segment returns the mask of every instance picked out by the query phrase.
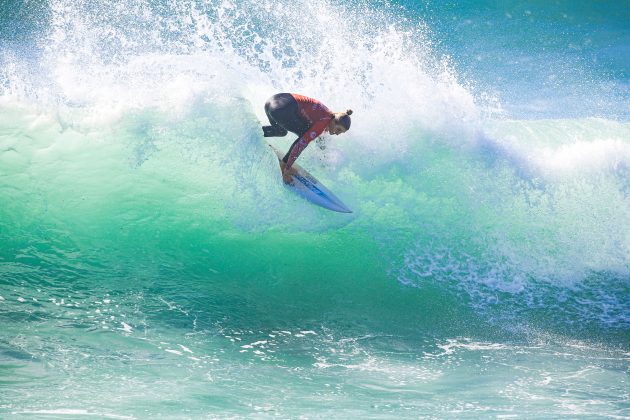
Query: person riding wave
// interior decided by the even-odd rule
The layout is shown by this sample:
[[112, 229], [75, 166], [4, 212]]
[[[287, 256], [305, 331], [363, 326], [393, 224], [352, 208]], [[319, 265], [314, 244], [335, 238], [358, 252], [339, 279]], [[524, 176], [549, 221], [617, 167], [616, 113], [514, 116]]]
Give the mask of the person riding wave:
[[354, 112], [350, 109], [345, 112], [334, 113], [318, 100], [294, 93], [279, 93], [268, 99], [265, 104], [265, 112], [271, 125], [262, 127], [265, 137], [285, 137], [289, 131], [295, 133], [298, 137], [291, 146], [286, 154], [280, 162], [284, 183], [290, 183], [293, 171], [292, 166], [300, 154], [309, 143], [326, 131], [333, 135], [345, 133], [350, 127], [351, 123], [350, 115]]

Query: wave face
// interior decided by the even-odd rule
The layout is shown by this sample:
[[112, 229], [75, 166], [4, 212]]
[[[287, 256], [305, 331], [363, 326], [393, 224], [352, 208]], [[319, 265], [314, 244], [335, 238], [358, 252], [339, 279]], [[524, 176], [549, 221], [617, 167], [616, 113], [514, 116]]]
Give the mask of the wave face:
[[[438, 5], [427, 1], [374, 2], [207, 0], [173, 2], [113, 0], [104, 6], [88, 0], [6, 1], [0, 9], [0, 414], [28, 417], [98, 416], [115, 418], [180, 417], [361, 417], [628, 416], [627, 370], [630, 359], [630, 85], [630, 16], [627, 2], [589, 5], [481, 1]], [[354, 109], [352, 130], [340, 137], [325, 137], [304, 151], [299, 162], [335, 192], [355, 213], [337, 214], [311, 205], [283, 187], [276, 161], [261, 134], [266, 98], [282, 90], [319, 98], [333, 110]], [[294, 138], [271, 138], [276, 147], [287, 150]]]

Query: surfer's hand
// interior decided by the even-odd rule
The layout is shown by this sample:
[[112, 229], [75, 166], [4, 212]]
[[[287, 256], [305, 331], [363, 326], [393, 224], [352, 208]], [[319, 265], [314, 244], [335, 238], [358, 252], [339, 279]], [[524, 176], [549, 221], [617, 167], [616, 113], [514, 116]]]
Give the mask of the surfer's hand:
[[282, 160], [279, 161], [279, 162], [282, 174], [283, 180], [286, 184], [290, 184], [293, 182], [292, 179], [292, 174], [294, 173], [294, 169], [292, 168], [286, 168], [286, 163]]
[[286, 169], [282, 171], [282, 174], [284, 183], [289, 184], [290, 184], [293, 182], [292, 175], [293, 171], [290, 169], [286, 170]]

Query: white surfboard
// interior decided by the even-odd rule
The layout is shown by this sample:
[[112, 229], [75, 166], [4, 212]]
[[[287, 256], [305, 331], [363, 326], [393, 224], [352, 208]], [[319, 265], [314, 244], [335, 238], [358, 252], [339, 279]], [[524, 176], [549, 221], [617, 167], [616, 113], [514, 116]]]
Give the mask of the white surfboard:
[[[299, 195], [312, 203], [333, 211], [345, 213], [352, 213], [352, 211], [338, 198], [312, 175], [298, 165], [294, 163], [291, 168], [296, 170], [292, 175], [292, 184], [284, 184]], [[280, 161], [285, 155], [270, 145]]]

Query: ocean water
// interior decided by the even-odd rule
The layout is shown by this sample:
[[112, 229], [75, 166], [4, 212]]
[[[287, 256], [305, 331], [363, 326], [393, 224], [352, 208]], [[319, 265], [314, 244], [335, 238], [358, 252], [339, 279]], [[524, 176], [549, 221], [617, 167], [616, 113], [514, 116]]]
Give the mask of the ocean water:
[[[0, 418], [628, 418], [630, 407], [630, 1], [472, 1], [189, 0], [175, 1], [0, 0]], [[310, 145], [299, 161], [355, 211], [351, 214], [334, 213], [311, 205], [284, 188], [274, 156], [262, 136], [264, 99], [281, 90], [317, 97], [334, 110], [354, 109], [351, 131]], [[287, 149], [293, 137], [271, 139], [278, 148]]]

